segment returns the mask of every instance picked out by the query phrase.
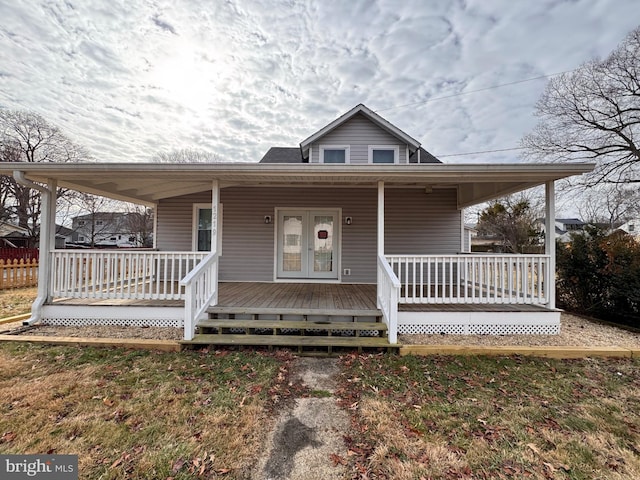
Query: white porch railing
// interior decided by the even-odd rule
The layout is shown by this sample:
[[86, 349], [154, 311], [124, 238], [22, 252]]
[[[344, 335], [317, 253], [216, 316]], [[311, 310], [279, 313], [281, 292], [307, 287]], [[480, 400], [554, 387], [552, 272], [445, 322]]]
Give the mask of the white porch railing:
[[543, 305], [548, 302], [548, 290], [550, 286], [549, 255], [486, 255], [467, 254], [463, 255], [386, 255], [391, 268], [401, 283], [399, 303], [490, 303], [513, 304], [536, 304]]
[[378, 255], [377, 276], [377, 306], [382, 312], [383, 316], [383, 320], [387, 326], [389, 344], [397, 344], [398, 303], [401, 284], [384, 257]]
[[112, 250], [56, 250], [51, 253], [52, 264], [49, 288], [51, 297], [99, 299], [134, 299], [181, 300], [185, 298], [185, 288], [178, 282], [206, 256], [209, 252], [172, 252]]
[[209, 306], [217, 304], [218, 288], [218, 253], [212, 252], [186, 276], [181, 280], [180, 284], [185, 287], [184, 339], [188, 341], [193, 339], [195, 334], [195, 329], [197, 322]]

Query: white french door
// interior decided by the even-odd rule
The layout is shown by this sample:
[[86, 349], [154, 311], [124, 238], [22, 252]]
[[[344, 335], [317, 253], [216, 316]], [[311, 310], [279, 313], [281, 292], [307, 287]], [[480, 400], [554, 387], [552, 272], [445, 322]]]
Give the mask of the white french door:
[[299, 210], [278, 210], [277, 241], [277, 278], [316, 279], [337, 279], [339, 262], [339, 210]]

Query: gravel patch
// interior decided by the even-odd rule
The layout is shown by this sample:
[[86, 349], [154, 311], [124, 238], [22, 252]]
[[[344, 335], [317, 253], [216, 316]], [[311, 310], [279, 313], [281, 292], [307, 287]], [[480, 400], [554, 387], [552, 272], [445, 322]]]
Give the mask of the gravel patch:
[[[563, 313], [561, 317], [561, 333], [557, 335], [504, 335], [500, 336], [490, 335], [399, 335], [399, 341], [403, 344], [430, 345], [511, 346], [616, 346], [630, 348], [640, 348], [640, 333], [627, 330], [569, 314]], [[170, 340], [181, 340], [183, 336], [183, 328], [95, 326], [71, 327], [43, 325], [38, 325], [19, 335], [30, 335], [76, 337], [121, 338], [132, 338]], [[0, 332], [14, 331], [22, 327], [22, 322], [0, 325]]]
[[455, 335], [451, 334], [439, 335], [399, 335], [399, 342], [403, 344], [422, 345], [456, 345], [479, 346], [583, 346], [587, 347], [610, 346], [616, 346], [630, 348], [640, 348], [640, 334], [613, 326], [603, 324], [570, 314], [561, 313], [561, 333], [557, 335]]
[[[20, 333], [19, 335], [26, 336], [32, 335], [45, 336], [99, 338], [131, 338], [161, 340], [182, 340], [184, 332], [182, 328], [154, 327], [132, 327], [110, 326], [82, 326], [75, 327], [65, 326], [37, 325], [30, 329]], [[0, 325], [0, 331], [8, 330], [12, 331], [22, 327], [22, 322]]]

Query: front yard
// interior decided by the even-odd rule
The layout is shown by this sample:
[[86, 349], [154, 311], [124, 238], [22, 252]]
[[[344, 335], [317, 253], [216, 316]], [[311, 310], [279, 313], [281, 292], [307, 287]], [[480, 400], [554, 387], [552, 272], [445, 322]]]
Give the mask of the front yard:
[[344, 357], [344, 374], [340, 395], [343, 405], [353, 412], [353, 434], [348, 440], [349, 451], [344, 459], [366, 478], [412, 479], [509, 478], [564, 479], [640, 479], [640, 360], [590, 360], [558, 361], [518, 357], [402, 357], [371, 355]]
[[240, 352], [196, 352], [162, 353], [124, 350], [2, 344], [0, 352], [0, 453], [50, 453], [79, 455], [80, 478], [93, 479], [176, 479], [225, 477], [230, 478], [246, 478], [268, 430], [272, 409], [285, 401], [288, 355], [247, 354]]
[[[349, 470], [349, 478], [427, 479], [432, 478], [455, 479], [461, 478], [620, 479], [640, 478], [640, 360], [589, 360], [559, 361], [517, 357], [402, 357], [387, 355], [350, 355], [340, 358], [340, 387], [334, 397], [352, 416], [342, 455], [333, 455], [326, 461], [343, 463]], [[229, 351], [163, 353], [106, 349], [2, 344], [0, 350], [0, 453], [70, 453], [79, 455], [81, 479], [247, 478], [277, 414], [287, 408], [289, 395], [318, 395], [299, 388], [289, 377], [290, 354]]]

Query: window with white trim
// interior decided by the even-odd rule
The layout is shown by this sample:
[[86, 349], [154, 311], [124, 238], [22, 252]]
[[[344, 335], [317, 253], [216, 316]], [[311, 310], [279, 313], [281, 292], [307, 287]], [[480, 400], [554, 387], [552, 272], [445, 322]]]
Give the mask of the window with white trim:
[[341, 164], [350, 163], [349, 157], [350, 155], [350, 150], [349, 146], [321, 145], [320, 148], [320, 163], [335, 164]]
[[368, 159], [369, 163], [382, 164], [394, 164], [399, 163], [399, 147], [391, 145], [370, 145], [368, 149]]
[[[212, 208], [210, 203], [206, 204], [193, 204], [193, 238], [192, 247], [194, 251], [211, 251], [212, 225]], [[222, 253], [222, 204], [219, 204], [217, 219], [217, 252], [220, 257]]]

